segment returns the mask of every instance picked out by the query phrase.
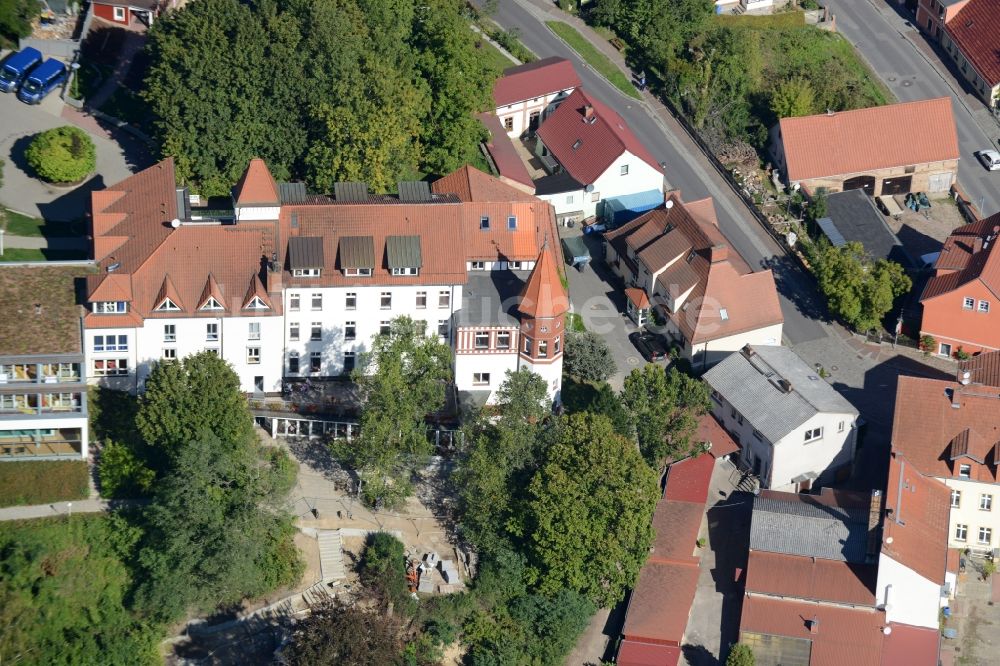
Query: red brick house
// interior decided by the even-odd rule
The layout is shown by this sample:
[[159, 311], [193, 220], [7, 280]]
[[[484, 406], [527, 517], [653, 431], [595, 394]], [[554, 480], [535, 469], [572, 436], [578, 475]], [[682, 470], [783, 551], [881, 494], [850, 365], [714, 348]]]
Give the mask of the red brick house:
[[922, 307], [921, 336], [928, 335], [934, 337], [936, 347], [933, 351], [944, 356], [951, 356], [960, 350], [970, 353], [1000, 349], [1000, 252], [995, 251], [1000, 235], [1000, 213], [973, 224], [956, 228], [946, 241], [934, 266], [935, 274], [927, 283], [920, 300]]

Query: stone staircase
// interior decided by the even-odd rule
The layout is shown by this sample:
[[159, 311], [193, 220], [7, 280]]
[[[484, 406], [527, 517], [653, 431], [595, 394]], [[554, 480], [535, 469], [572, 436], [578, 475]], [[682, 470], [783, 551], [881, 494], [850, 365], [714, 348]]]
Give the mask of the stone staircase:
[[342, 580], [346, 577], [343, 554], [342, 539], [340, 530], [318, 530], [317, 537], [320, 554], [321, 573], [323, 582]]

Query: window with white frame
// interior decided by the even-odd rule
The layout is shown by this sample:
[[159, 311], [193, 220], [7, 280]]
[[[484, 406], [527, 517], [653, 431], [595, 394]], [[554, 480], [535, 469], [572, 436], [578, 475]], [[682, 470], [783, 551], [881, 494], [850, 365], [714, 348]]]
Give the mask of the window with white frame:
[[416, 309], [425, 309], [427, 306], [427, 291], [417, 291], [416, 294]]
[[349, 268], [345, 269], [345, 276], [356, 277], [371, 277], [373, 272], [373, 268]]
[[978, 305], [978, 312], [983, 313], [988, 313], [990, 309], [990, 302], [985, 300], [979, 300]]
[[532, 340], [527, 336], [523, 337], [522, 351], [526, 354], [530, 354], [532, 349]]
[[394, 276], [415, 276], [419, 274], [419, 269], [415, 267], [402, 267], [398, 268], [392, 268], [390, 273]]
[[959, 469], [959, 478], [971, 478], [971, 464], [960, 464]]
[[476, 349], [486, 349], [489, 347], [489, 343], [490, 335], [488, 331], [476, 331], [474, 335], [474, 345]]
[[947, 357], [950, 357], [952, 353], [952, 345], [947, 343], [939, 343], [939, 355]]
[[209, 297], [207, 301], [202, 305], [200, 309], [206, 311], [213, 311], [222, 310], [223, 308], [220, 302], [213, 297]]
[[296, 351], [290, 351], [288, 357], [288, 370], [289, 374], [299, 374], [299, 353]]
[[496, 347], [499, 349], [509, 349], [511, 342], [511, 333], [508, 331], [501, 331], [496, 334]]
[[173, 324], [165, 324], [163, 327], [163, 342], [176, 342], [176, 326]]
[[322, 363], [322, 356], [321, 352], [311, 352], [310, 357], [310, 373], [318, 373], [321, 371]]
[[844, 432], [845, 426], [845, 422], [843, 421], [839, 421], [838, 424], [837, 432], [840, 433]]
[[985, 511], [991, 511], [992, 505], [992, 494], [980, 494], [980, 510]]
[[128, 335], [98, 335], [94, 337], [93, 346], [93, 352], [128, 351]]
[[574, 195], [570, 194], [572, 195], [567, 195], [565, 204], [573, 204], [574, 202]]
[[596, 191], [591, 193], [591, 202], [595, 203], [600, 201], [601, 197], [600, 191]]
[[300, 311], [300, 295], [297, 293], [291, 293], [289, 297], [289, 311]]
[[548, 341], [544, 340], [540, 340], [538, 343], [538, 351], [537, 356], [540, 358], [546, 358], [548, 355]]
[[300, 326], [298, 322], [291, 322], [289, 325], [289, 341], [298, 341], [300, 333]]
[[821, 427], [810, 429], [805, 431], [804, 440], [807, 443], [823, 438], [823, 428]]
[[114, 21], [125, 21], [126, 17], [126, 8], [119, 6], [114, 6], [113, 11]]
[[261, 354], [260, 347], [247, 347], [247, 364], [259, 364], [261, 360]]
[[518, 261], [509, 261], [508, 264], [508, 270], [524, 270], [524, 262]]
[[323, 300], [322, 293], [312, 293], [311, 298], [311, 309], [315, 311], [322, 310], [322, 304]]
[[379, 335], [389, 335], [391, 331], [391, 322], [387, 320], [381, 320], [379, 330]]
[[960, 508], [961, 500], [961, 494], [962, 494], [960, 490], [952, 489], [951, 492], [951, 508]]
[[248, 322], [248, 340], [260, 340], [260, 322]]
[[344, 354], [343, 373], [347, 374], [353, 371], [356, 365], [356, 352], [352, 351], [345, 351]]
[[93, 362], [93, 375], [98, 377], [107, 376], [120, 376], [128, 374], [128, 359], [124, 358], [119, 358], [115, 359], [95, 359]]
[[561, 349], [561, 336], [557, 336], [554, 340], [554, 344], [553, 353], [556, 354], [560, 353]]
[[206, 341], [218, 341], [219, 339], [218, 323], [207, 323], [206, 326]]
[[509, 231], [513, 231], [517, 229], [517, 217], [513, 215], [509, 215], [507, 219], [507, 227]]
[[350, 310], [355, 310], [357, 307], [357, 292], [347, 292], [345, 296], [345, 309]]
[[106, 302], [95, 302], [93, 305], [93, 312], [99, 314], [112, 314], [125, 313], [127, 310], [127, 303], [123, 301], [110, 301]]
[[392, 292], [380, 292], [380, 309], [391, 309], [392, 303]]
[[964, 297], [963, 302], [963, 308], [971, 310], [975, 307], [975, 299], [972, 297]]
[[322, 326], [321, 322], [312, 322], [311, 326], [311, 330], [310, 341], [322, 341]]
[[988, 527], [980, 527], [978, 533], [978, 543], [982, 545], [990, 545], [992, 540], [992, 529]]
[[306, 268], [304, 269], [293, 269], [292, 273], [294, 277], [321, 277], [321, 269], [317, 268]]
[[470, 261], [471, 270], [479, 271], [486, 270], [486, 261]]
[[480, 386], [486, 386], [490, 384], [490, 373], [476, 372], [478, 373], [473, 373], [473, 385]]
[[629, 165], [625, 164], [626, 165], [621, 165], [620, 170], [620, 174], [621, 176], [625, 176], [629, 174]]
[[439, 291], [438, 308], [449, 308], [451, 304], [451, 295], [450, 291]]
[[956, 524], [955, 535], [955, 540], [963, 542], [967, 540], [968, 524]]
[[171, 299], [165, 298], [156, 308], [157, 311], [179, 311], [180, 309]]
[[347, 341], [352, 341], [356, 339], [356, 321], [346, 321], [344, 329], [344, 339]]
[[176, 348], [163, 348], [162, 353], [162, 360], [176, 360]]

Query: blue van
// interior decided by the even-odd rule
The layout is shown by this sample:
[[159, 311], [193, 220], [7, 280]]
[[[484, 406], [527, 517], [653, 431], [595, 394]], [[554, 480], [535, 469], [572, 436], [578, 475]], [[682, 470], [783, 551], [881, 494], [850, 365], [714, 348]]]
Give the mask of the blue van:
[[0, 67], [0, 89], [4, 92], [12, 92], [16, 90], [29, 71], [42, 61], [42, 54], [36, 49], [28, 47], [13, 55]]
[[67, 78], [68, 70], [62, 62], [52, 59], [48, 59], [30, 72], [19, 89], [18, 98], [22, 101], [29, 104], [38, 104], [53, 89], [59, 85]]

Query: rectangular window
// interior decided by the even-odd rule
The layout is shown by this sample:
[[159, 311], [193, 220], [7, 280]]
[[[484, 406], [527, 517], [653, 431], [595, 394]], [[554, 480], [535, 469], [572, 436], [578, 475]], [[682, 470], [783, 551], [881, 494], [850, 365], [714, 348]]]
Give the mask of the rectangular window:
[[988, 313], [990, 308], [990, 302], [985, 300], [980, 300], [978, 303], [978, 311], [982, 313]]
[[561, 350], [561, 336], [557, 336], [554, 340], [554, 354], [558, 354]]
[[992, 505], [992, 494], [982, 494], [980, 497], [980, 510], [985, 511], [991, 511]]
[[162, 358], [165, 360], [176, 360], [176, 348], [164, 348], [162, 351]]
[[517, 229], [517, 217], [512, 215], [507, 217], [507, 227], [509, 231], [513, 231]]
[[345, 296], [345, 309], [350, 310], [355, 310], [357, 306], [357, 294], [354, 292], [347, 292]]
[[508, 132], [513, 131], [513, 117], [507, 117], [503, 120], [505, 131]]
[[391, 322], [387, 320], [383, 320], [380, 322], [379, 335], [389, 335], [391, 330]]
[[344, 352], [344, 356], [343, 373], [347, 374], [353, 371], [356, 365], [356, 354], [353, 350]]
[[321, 270], [317, 268], [313, 268], [309, 269], [293, 269], [293, 277], [320, 277], [321, 273]]
[[743, 425], [744, 421], [744, 419], [741, 413], [737, 413], [737, 421], [739, 425]]
[[509, 349], [511, 341], [511, 332], [498, 332], [496, 338], [496, 347], [499, 349]]
[[490, 384], [490, 373], [473, 373], [473, 385], [480, 386], [486, 386]]
[[953, 489], [951, 492], [951, 508], [960, 508], [961, 500], [961, 491]]
[[380, 309], [390, 309], [392, 301], [392, 296], [391, 292], [381, 292], [380, 299]]
[[525, 262], [517, 261], [509, 261], [508, 264], [508, 270], [521, 270], [524, 268], [523, 263]]
[[967, 479], [971, 477], [971, 465], [967, 464], [961, 464], [959, 467], [959, 477], [962, 478], [967, 478]]
[[530, 338], [524, 335], [523, 340], [522, 351], [526, 354], [530, 354], [532, 349], [532, 342]]
[[952, 352], [952, 345], [945, 343], [940, 343], [939, 348], [939, 355], [947, 357], [950, 357]]
[[489, 230], [490, 226], [490, 218], [487, 216], [481, 216], [480, 225], [480, 230]]
[[99, 335], [94, 337], [94, 352], [119, 351], [128, 351], [128, 340], [127, 335]]
[[248, 322], [248, 340], [260, 340], [260, 322]]
[[483, 261], [471, 261], [471, 270], [481, 271], [486, 269], [486, 263]]
[[217, 323], [207, 323], [206, 326], [206, 341], [219, 341], [218, 325]]
[[567, 195], [566, 200], [566, 204], [573, 204], [574, 202], [574, 195]]
[[260, 347], [247, 347], [247, 364], [260, 364]]
[[963, 302], [963, 309], [973, 309], [975, 305], [975, 299], [972, 297], [964, 297]]
[[443, 338], [448, 339], [450, 333], [448, 320], [439, 320], [438, 325], [438, 335]]
[[128, 374], [128, 360], [123, 357], [118, 359], [99, 359], [93, 361], [93, 374], [98, 377], [105, 376], [120, 376]]
[[412, 267], [405, 267], [401, 268], [392, 268], [390, 273], [394, 276], [415, 276], [419, 274], [419, 269]]
[[114, 12], [113, 15], [115, 21], [125, 21], [126, 15], [126, 8], [124, 7], [117, 6], [113, 7]]
[[299, 355], [297, 351], [293, 351], [289, 353], [288, 360], [288, 370], [289, 374], [299, 374]]
[[451, 304], [451, 295], [450, 291], [439, 291], [438, 308], [449, 308]]
[[629, 175], [629, 165], [625, 164], [627, 165], [622, 165], [620, 168], [620, 175], [625, 176]]
[[538, 352], [537, 354], [539, 358], [546, 358], [548, 354], [547, 355], [548, 349], [548, 341], [544, 340], [540, 340], [538, 343]]
[[289, 299], [289, 311], [300, 311], [300, 295], [297, 293], [291, 293]]
[[477, 331], [474, 335], [474, 345], [476, 349], [487, 349], [489, 346], [490, 333], [486, 331]]
[[956, 524], [955, 536], [955, 540], [963, 542], [967, 540], [967, 536], [968, 526], [965, 524]]
[[292, 322], [289, 326], [289, 341], [298, 341], [299, 339], [300, 331], [299, 322]]
[[322, 297], [322, 293], [312, 293], [311, 300], [311, 309], [315, 311], [318, 310], [322, 310], [322, 303], [323, 299]]
[[311, 332], [310, 341], [322, 341], [322, 326], [320, 322], [312, 322], [311, 327]]
[[418, 291], [416, 294], [416, 309], [426, 309], [427, 305], [427, 291]]
[[595, 203], [600, 201], [601, 197], [601, 196], [600, 192], [595, 192], [591, 193], [591, 202]]
[[320, 372], [321, 368], [321, 352], [311, 352], [310, 357], [310, 373], [316, 373]]
[[805, 431], [804, 441], [807, 443], [823, 438], [823, 429], [824, 428], [820, 427]]
[[980, 527], [978, 534], [978, 543], [984, 545], [990, 545], [992, 538], [992, 529], [987, 527]]
[[838, 423], [838, 427], [837, 432], [841, 434], [844, 430], [845, 426], [845, 422], [843, 421], [839, 421]]
[[352, 341], [356, 339], [356, 322], [352, 321], [347, 321], [349, 322], [345, 322], [344, 337], [345, 341]]
[[371, 268], [349, 268], [345, 269], [345, 276], [358, 277], [371, 277], [373, 269]]
[[165, 342], [172, 342], [176, 341], [176, 330], [175, 325], [171, 324], [164, 325], [163, 340]]

